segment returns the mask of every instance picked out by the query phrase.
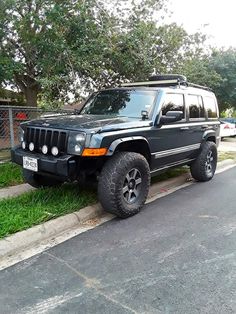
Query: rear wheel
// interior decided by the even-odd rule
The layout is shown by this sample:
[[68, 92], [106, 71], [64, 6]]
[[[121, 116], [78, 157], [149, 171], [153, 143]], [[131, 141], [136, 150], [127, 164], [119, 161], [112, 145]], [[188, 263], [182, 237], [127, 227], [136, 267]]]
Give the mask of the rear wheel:
[[110, 159], [104, 166], [100, 175], [98, 186], [98, 195], [101, 203], [105, 210], [122, 218], [126, 218], [138, 213], [146, 201], [149, 189], [150, 181], [150, 171], [148, 162], [141, 154], [129, 152], [119, 152]]
[[50, 187], [58, 185], [59, 185], [63, 182], [60, 181], [47, 176], [44, 176], [34, 172], [24, 169], [23, 170], [23, 177], [25, 182], [36, 188], [45, 187]]
[[217, 148], [215, 143], [211, 142], [207, 142], [202, 145], [200, 153], [196, 160], [192, 163], [190, 167], [191, 173], [194, 179], [198, 181], [208, 181], [212, 179], [214, 175], [216, 169], [217, 163]]

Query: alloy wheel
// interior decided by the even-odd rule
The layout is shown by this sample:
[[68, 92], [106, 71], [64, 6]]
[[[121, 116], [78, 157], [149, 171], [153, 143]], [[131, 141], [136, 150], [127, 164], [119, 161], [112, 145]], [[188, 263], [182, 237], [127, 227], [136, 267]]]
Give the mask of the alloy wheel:
[[142, 181], [141, 174], [139, 170], [135, 168], [132, 168], [127, 174], [124, 181], [123, 188], [122, 193], [123, 191], [123, 196], [126, 202], [130, 204], [134, 203], [137, 199], [139, 197], [141, 186]]

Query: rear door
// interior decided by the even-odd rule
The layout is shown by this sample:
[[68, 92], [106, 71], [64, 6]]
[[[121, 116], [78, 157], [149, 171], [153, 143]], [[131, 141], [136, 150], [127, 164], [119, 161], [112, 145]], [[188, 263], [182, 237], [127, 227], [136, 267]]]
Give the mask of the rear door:
[[[189, 135], [193, 144], [201, 144], [204, 132], [209, 128], [209, 126], [206, 119], [206, 113], [203, 102], [203, 99], [201, 95], [193, 94], [187, 94], [186, 97], [187, 112], [189, 125], [190, 132]], [[195, 156], [191, 156], [189, 157], [193, 157]]]

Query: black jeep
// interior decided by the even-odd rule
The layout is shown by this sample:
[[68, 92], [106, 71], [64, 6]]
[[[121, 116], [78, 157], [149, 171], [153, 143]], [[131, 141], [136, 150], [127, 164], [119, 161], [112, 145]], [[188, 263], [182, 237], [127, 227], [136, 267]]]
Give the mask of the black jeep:
[[75, 112], [72, 116], [64, 115], [44, 118], [27, 122], [21, 124], [20, 133], [21, 144], [12, 150], [12, 160], [23, 166], [23, 173], [25, 181], [35, 187], [50, 186], [67, 181], [83, 180], [87, 182], [98, 178], [98, 197], [105, 210], [124, 218], [136, 214], [145, 203], [148, 193], [150, 182], [150, 177], [156, 175], [166, 169], [181, 165], [190, 165], [192, 177], [198, 181], [209, 181], [214, 175], [217, 163], [217, 146], [219, 142], [219, 133], [218, 108], [215, 95], [208, 88], [189, 83], [184, 76], [178, 75], [154, 76], [147, 82], [126, 83], [119, 87], [103, 90], [93, 94], [84, 105], [80, 112]]

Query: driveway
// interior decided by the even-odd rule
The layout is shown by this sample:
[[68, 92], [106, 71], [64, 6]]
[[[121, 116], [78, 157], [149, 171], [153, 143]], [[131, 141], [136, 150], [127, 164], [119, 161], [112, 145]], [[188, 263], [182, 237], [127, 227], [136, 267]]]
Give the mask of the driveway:
[[217, 175], [211, 182], [194, 184], [147, 205], [139, 215], [126, 220], [115, 219], [69, 240], [36, 256], [0, 272], [0, 312], [4, 314], [11, 313], [105, 313], [214, 313], [236, 313], [236, 195], [235, 191], [236, 179], [236, 167]]

